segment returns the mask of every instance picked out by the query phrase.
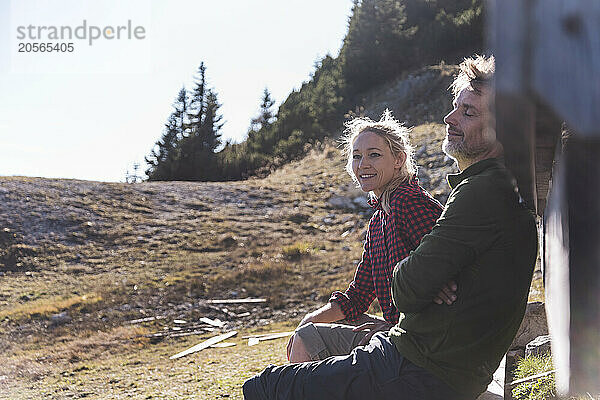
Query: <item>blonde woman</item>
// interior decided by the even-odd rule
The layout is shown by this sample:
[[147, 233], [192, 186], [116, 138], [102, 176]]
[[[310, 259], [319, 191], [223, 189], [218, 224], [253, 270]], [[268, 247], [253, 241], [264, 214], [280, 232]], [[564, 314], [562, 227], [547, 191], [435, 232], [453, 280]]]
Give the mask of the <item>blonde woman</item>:
[[[364, 117], [356, 118], [346, 124], [344, 139], [348, 173], [362, 190], [369, 193], [369, 203], [375, 210], [370, 222], [364, 245], [364, 250], [353, 280], [344, 292], [334, 292], [326, 305], [304, 316], [288, 345], [288, 358], [292, 363], [319, 360], [335, 355], [349, 354], [354, 347], [365, 344], [375, 332], [389, 329], [398, 322], [399, 314], [392, 302], [390, 289], [393, 267], [416, 248], [424, 235], [430, 232], [441, 213], [443, 207], [418, 184], [412, 148], [408, 138], [409, 130], [391, 116], [387, 109], [378, 122]], [[376, 297], [379, 302], [384, 318], [365, 314]], [[449, 284], [438, 300], [453, 301], [453, 282]]]

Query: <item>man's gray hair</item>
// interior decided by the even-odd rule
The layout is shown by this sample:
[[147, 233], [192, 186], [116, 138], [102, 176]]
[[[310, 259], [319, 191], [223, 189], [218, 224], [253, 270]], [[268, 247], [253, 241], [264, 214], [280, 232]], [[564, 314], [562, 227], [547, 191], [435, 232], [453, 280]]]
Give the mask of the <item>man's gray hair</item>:
[[487, 56], [476, 55], [472, 57], [465, 58], [459, 66], [460, 71], [458, 75], [454, 80], [450, 86], [454, 97], [456, 97], [460, 91], [470, 86], [476, 93], [480, 94], [482, 87], [490, 85], [493, 79], [495, 71], [495, 60], [493, 55]]

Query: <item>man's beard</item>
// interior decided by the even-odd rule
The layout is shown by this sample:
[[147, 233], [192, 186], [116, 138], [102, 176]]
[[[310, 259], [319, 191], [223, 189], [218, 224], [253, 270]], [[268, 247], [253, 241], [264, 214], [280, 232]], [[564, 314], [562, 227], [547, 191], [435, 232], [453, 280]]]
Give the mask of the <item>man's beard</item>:
[[490, 146], [483, 145], [477, 146], [466, 146], [463, 141], [457, 142], [453, 141], [449, 141], [447, 137], [443, 140], [442, 149], [446, 155], [453, 159], [457, 162], [469, 162], [477, 159], [477, 158], [490, 150]]

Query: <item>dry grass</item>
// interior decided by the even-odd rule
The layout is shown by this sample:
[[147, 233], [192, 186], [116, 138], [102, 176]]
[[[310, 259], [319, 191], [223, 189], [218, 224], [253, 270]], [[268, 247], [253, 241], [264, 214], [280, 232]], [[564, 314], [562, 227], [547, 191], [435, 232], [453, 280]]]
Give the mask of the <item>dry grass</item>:
[[538, 255], [531, 284], [529, 293], [528, 302], [545, 302], [545, 292], [542, 272], [541, 269], [541, 260]]
[[[348, 260], [359, 259], [361, 248], [360, 216], [327, 207], [327, 198], [347, 179], [343, 170], [335, 175], [315, 171], [319, 168], [333, 168], [339, 161], [330, 154], [314, 151], [310, 168], [299, 167], [303, 173], [318, 175], [322, 181], [308, 193], [303, 193], [307, 177], [273, 175], [270, 179], [222, 184], [175, 183], [119, 185], [41, 179], [11, 180], [11, 197], [21, 218], [21, 233], [30, 229], [33, 234], [9, 237], [13, 246], [29, 246], [28, 239], [37, 246], [34, 254], [19, 254], [19, 268], [0, 277], [0, 324], [5, 335], [0, 336], [0, 398], [20, 399], [57, 398], [241, 398], [240, 387], [244, 380], [270, 363], [285, 362], [285, 338], [248, 348], [239, 338], [237, 347], [229, 349], [210, 349], [174, 362], [167, 357], [208, 337], [191, 337], [150, 343], [141, 335], [163, 330], [165, 324], [146, 324], [141, 330], [127, 325], [125, 321], [150, 315], [160, 315], [193, 321], [214, 311], [197, 309], [198, 299], [232, 297], [235, 290], [241, 296], [269, 298], [266, 306], [229, 308], [230, 312], [250, 311], [252, 315], [234, 323], [244, 333], [275, 320], [299, 320], [307, 310], [321, 303], [327, 294], [319, 292], [322, 287], [343, 289], [353, 274], [354, 264]], [[50, 316], [66, 310], [72, 322], [52, 327]], [[322, 220], [331, 213], [348, 222], [324, 227]], [[271, 326], [268, 330], [289, 330], [295, 322]], [[339, 236], [350, 227], [358, 227], [342, 241]], [[207, 315], [227, 319], [226, 314]], [[19, 203], [28, 195], [32, 201]]]
[[314, 250], [314, 246], [309, 243], [305, 242], [298, 242], [291, 245], [282, 248], [282, 253], [285, 258], [292, 260], [297, 260], [305, 256], [309, 256]]
[[[47, 358], [41, 361], [35, 361], [35, 352], [30, 353], [32, 358], [26, 363], [21, 356], [18, 365], [4, 359], [4, 366], [8, 361], [11, 370], [22, 369], [29, 371], [27, 381], [10, 374], [0, 382], [0, 397], [13, 399], [62, 398], [116, 399], [125, 398], [166, 399], [242, 399], [241, 386], [246, 379], [257, 373], [269, 363], [284, 364], [286, 338], [264, 342], [249, 348], [241, 336], [251, 333], [259, 333], [288, 330], [293, 326], [288, 324], [277, 324], [264, 329], [240, 332], [236, 337], [227, 341], [236, 343], [236, 347], [205, 350], [177, 360], [169, 360], [169, 356], [199, 342], [202, 338], [191, 338], [184, 340], [175, 340], [153, 345], [131, 341], [132, 334], [118, 333], [101, 337], [93, 336], [64, 347], [76, 348], [81, 358], [66, 363], [61, 360]], [[129, 339], [128, 345], [112, 346], [111, 352], [98, 352], [99, 343]], [[90, 352], [90, 342], [96, 343]]]
[[19, 322], [37, 318], [43, 318], [62, 311], [76, 308], [80, 308], [86, 305], [92, 305], [102, 300], [103, 298], [93, 293], [80, 296], [71, 296], [65, 297], [61, 296], [44, 299], [39, 299], [22, 304], [6, 309], [0, 310], [0, 320], [9, 319], [14, 322]]

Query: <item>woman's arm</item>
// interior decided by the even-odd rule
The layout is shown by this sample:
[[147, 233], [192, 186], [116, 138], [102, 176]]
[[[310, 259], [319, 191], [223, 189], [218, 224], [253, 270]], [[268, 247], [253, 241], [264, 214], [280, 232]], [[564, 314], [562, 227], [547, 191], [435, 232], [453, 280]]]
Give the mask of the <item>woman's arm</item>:
[[307, 314], [298, 325], [298, 328], [310, 322], [317, 323], [328, 323], [338, 321], [343, 319], [346, 317], [343, 313], [339, 304], [335, 302], [328, 302], [328, 303], [316, 310]]
[[362, 256], [355, 273], [354, 278], [347, 288], [344, 292], [336, 291], [330, 297], [329, 302], [337, 304], [344, 316], [340, 319], [346, 319], [349, 321], [354, 321], [367, 311], [375, 296], [375, 289], [373, 285], [372, 267], [370, 257], [369, 257], [371, 236], [370, 231], [373, 220], [370, 220], [364, 244]]

